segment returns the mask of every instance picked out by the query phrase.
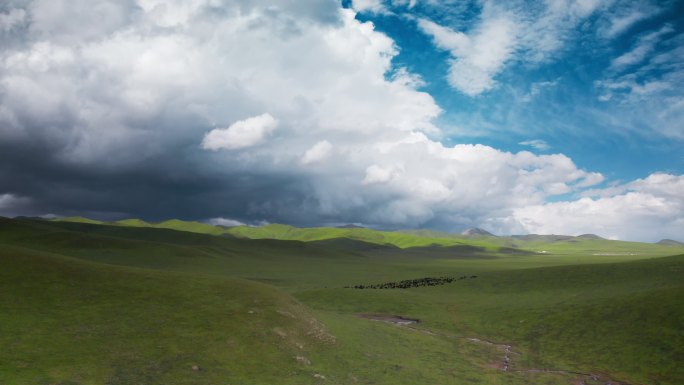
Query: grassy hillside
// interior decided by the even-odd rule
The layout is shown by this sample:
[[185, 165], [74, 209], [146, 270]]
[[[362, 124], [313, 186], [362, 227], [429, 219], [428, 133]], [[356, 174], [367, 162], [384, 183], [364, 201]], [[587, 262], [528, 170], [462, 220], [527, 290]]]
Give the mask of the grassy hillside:
[[[273, 286], [214, 275], [179, 273], [95, 263], [7, 244], [24, 242], [40, 248], [54, 248], [64, 252], [77, 250], [73, 239], [59, 245], [51, 233], [67, 239], [73, 236], [94, 255], [110, 247], [130, 262], [143, 256], [146, 251], [129, 260], [122, 250], [133, 251], [132, 244], [144, 249], [160, 243], [160, 234], [170, 237], [167, 247], [189, 246], [198, 240], [192, 236], [153, 229], [139, 230], [137, 239], [125, 239], [120, 228], [112, 228], [107, 236], [93, 234], [107, 227], [88, 228], [92, 233], [76, 231], [84, 226], [53, 227], [40, 223], [0, 221], [3, 246], [0, 251], [0, 305], [4, 311], [0, 315], [0, 344], [0, 383], [15, 384], [292, 384], [397, 383], [420, 384], [446, 380], [446, 384], [459, 382], [445, 374], [452, 369], [482, 377], [479, 367], [472, 364], [473, 359], [458, 358], [458, 344], [353, 317], [340, 317], [322, 314], [325, 324], [316, 317], [316, 313]], [[434, 355], [454, 358], [448, 363], [429, 359]], [[467, 347], [473, 352], [486, 355], [480, 347]], [[179, 253], [179, 258], [192, 258], [189, 254]], [[253, 261], [255, 268], [264, 261]], [[425, 354], [416, 358], [416, 350]]]
[[174, 219], [156, 223], [150, 223], [137, 219], [128, 219], [110, 223], [100, 222], [78, 217], [60, 219], [57, 221], [99, 224], [108, 224], [120, 226], [161, 228], [212, 235], [225, 235], [247, 239], [268, 239], [313, 242], [336, 239], [348, 239], [378, 245], [393, 246], [404, 249], [440, 246], [449, 247], [459, 247], [466, 246], [478, 249], [483, 252], [494, 253], [514, 253], [518, 250], [544, 254], [586, 255], [599, 256], [661, 256], [684, 253], [684, 244], [671, 243], [657, 244], [608, 240], [589, 235], [579, 237], [531, 235], [520, 237], [466, 236], [429, 230], [381, 231], [365, 228], [300, 228], [279, 224], [272, 224], [258, 227], [242, 226], [227, 228], [198, 222], [184, 221]]
[[[154, 225], [145, 221], [138, 219], [124, 219], [126, 220], [121, 220], [113, 222], [112, 224], [115, 225], [133, 227], [155, 227]], [[99, 223], [102, 224], [107, 224], [105, 223]]]
[[441, 331], [448, 330], [457, 335], [477, 337], [510, 344], [524, 353], [516, 367], [554, 368], [593, 373], [609, 373], [612, 378], [630, 383], [649, 384], [675, 384], [684, 379], [684, 370], [678, 363], [684, 354], [684, 284], [681, 278], [684, 271], [684, 256], [620, 263], [481, 272], [477, 279], [460, 281], [452, 285], [408, 290], [370, 290], [326, 289], [301, 292], [297, 295], [303, 302], [315, 308], [344, 313], [402, 314], [423, 320], [423, 327]]
[[[265, 383], [299, 383], [310, 379], [312, 369], [297, 365], [296, 356], [326, 345], [325, 331], [306, 309], [288, 296], [266, 286], [245, 281], [201, 277], [95, 264], [40, 252], [4, 247], [0, 250], [0, 323], [3, 331], [0, 335], [0, 383], [7, 384], [163, 384], [249, 383], [254, 377]], [[287, 331], [289, 338], [282, 338], [277, 330]], [[300, 350], [294, 341], [306, 346]]]
[[469, 238], [464, 237], [452, 238], [442, 238], [410, 234], [409, 233], [380, 231], [364, 228], [300, 228], [277, 224], [258, 227], [241, 226], [228, 229], [226, 233], [239, 237], [254, 239], [271, 239], [313, 241], [338, 238], [347, 238], [371, 243], [392, 245], [403, 248], [437, 245], [448, 246], [467, 244], [493, 249], [500, 245], [496, 238]]
[[80, 217], [65, 217], [61, 218], [56, 218], [52, 221], [63, 222], [85, 223], [90, 224], [105, 224], [105, 222], [94, 220], [88, 218]]
[[[662, 256], [679, 252], [684, 254], [684, 245], [669, 245], [619, 241], [610, 240], [588, 236], [571, 237], [563, 236], [496, 237], [482, 236], [466, 236], [426, 230], [420, 230], [389, 232], [362, 228], [299, 228], [278, 224], [259, 227], [236, 227], [226, 230], [226, 233], [239, 237], [255, 239], [273, 239], [310, 241], [340, 238], [347, 238], [371, 243], [391, 245], [401, 248], [440, 246], [458, 246], [467, 245], [481, 248], [486, 251], [505, 252], [511, 249], [517, 249], [545, 254], [619, 255]], [[665, 248], [669, 246], [676, 248]]]
[[[354, 384], [580, 384], [595, 385], [610, 382], [669, 385], [682, 384], [684, 373], [679, 364], [684, 356], [684, 256], [653, 258], [679, 248], [667, 245], [650, 253], [624, 252], [632, 243], [611, 244], [598, 239], [523, 240], [546, 249], [547, 253], [513, 253], [469, 244], [401, 248], [347, 237], [300, 241], [231, 238], [160, 228], [82, 223], [0, 219], [0, 309], [0, 344], [7, 348], [0, 352], [0, 384], [112, 384], [135, 383], [158, 384]], [[343, 286], [380, 283], [435, 276], [469, 277], [440, 286], [395, 290], [355, 290]], [[403, 327], [371, 319], [376, 315], [421, 319], [419, 324]], [[273, 233], [284, 234], [301, 231], [276, 226]], [[578, 372], [600, 376], [598, 382]], [[500, 370], [509, 356], [508, 371]], [[606, 243], [617, 252], [604, 252]]]

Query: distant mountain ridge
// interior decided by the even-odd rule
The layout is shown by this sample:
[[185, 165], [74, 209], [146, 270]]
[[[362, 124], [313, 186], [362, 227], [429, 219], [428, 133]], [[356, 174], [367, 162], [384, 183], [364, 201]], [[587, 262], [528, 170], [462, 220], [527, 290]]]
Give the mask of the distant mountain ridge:
[[461, 233], [461, 235], [468, 236], [490, 236], [495, 237], [495, 235], [483, 229], [476, 227], [472, 228], [469, 228], [465, 230]]
[[681, 242], [670, 239], [663, 239], [655, 243], [661, 245], [674, 246], [684, 246], [684, 242]]
[[601, 240], [605, 240], [605, 238], [603, 238], [597, 235], [593, 234], [583, 234], [578, 236], [575, 238], [582, 239]]
[[553, 242], [569, 240], [575, 238], [572, 236], [550, 234], [552, 235], [530, 234], [524, 235], [512, 235], [511, 238], [523, 240], [528, 241], [538, 241]]
[[337, 228], [344, 229], [350, 229], [354, 228], [358, 229], [365, 228], [364, 226], [361, 226], [353, 224], [344, 224], [346, 225], [337, 226]]
[[[66, 217], [48, 220], [53, 221], [77, 223], [87, 225], [97, 225], [167, 229], [235, 238], [287, 240], [305, 242], [333, 241], [337, 244], [347, 239], [373, 245], [413, 249], [422, 248], [441, 255], [447, 247], [453, 250], [462, 250], [466, 247], [475, 248], [483, 252], [503, 253], [512, 255], [531, 252], [547, 254], [585, 251], [638, 255], [645, 250], [649, 252], [665, 247], [672, 248], [681, 248], [684, 254], [684, 243], [666, 239], [656, 243], [644, 243], [609, 240], [593, 234], [584, 234], [579, 236], [530, 234], [526, 235], [498, 236], [480, 228], [469, 228], [461, 234], [422, 229], [391, 231], [376, 230], [351, 224], [338, 227], [321, 227], [301, 228], [280, 224], [271, 224], [257, 227], [247, 226], [224, 227], [201, 222], [173, 219], [160, 222], [149, 222], [138, 219], [128, 219], [110, 222], [99, 221], [81, 217]], [[373, 246], [352, 244], [354, 248], [367, 248]]]

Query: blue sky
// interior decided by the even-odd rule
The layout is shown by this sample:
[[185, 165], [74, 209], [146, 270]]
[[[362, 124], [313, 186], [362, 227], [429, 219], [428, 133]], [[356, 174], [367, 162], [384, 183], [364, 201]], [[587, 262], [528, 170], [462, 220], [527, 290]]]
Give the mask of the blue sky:
[[[543, 52], [544, 60], [530, 60], [527, 47], [520, 47], [508, 56], [501, 68], [492, 76], [496, 84], [490, 89], [470, 95], [449, 84], [447, 77], [452, 56], [449, 52], [436, 46], [433, 37], [420, 28], [417, 19], [426, 19], [456, 32], [473, 33], [483, 22], [483, 2], [471, 1], [449, 2], [415, 2], [415, 4], [382, 2], [382, 10], [364, 9], [356, 16], [361, 20], [373, 22], [378, 29], [394, 39], [401, 50], [392, 63], [421, 76], [426, 83], [423, 89], [430, 93], [444, 110], [439, 122], [445, 130], [444, 143], [482, 143], [510, 151], [529, 149], [546, 153], [561, 152], [569, 156], [581, 167], [599, 171], [612, 180], [628, 180], [644, 177], [655, 171], [682, 173], [684, 169], [684, 111], [682, 105], [664, 128], [658, 116], [664, 107], [681, 101], [684, 96], [684, 58], [681, 53], [684, 40], [684, 2], [650, 2], [644, 1], [596, 2], [592, 11], [574, 20], [566, 15], [560, 26], [543, 26], [556, 35], [558, 46]], [[517, 22], [544, 14], [544, 7], [534, 10], [520, 2], [499, 2], [500, 13]], [[636, 86], [661, 83], [664, 88], [637, 97], [637, 91], [625, 88], [608, 91], [603, 84], [634, 76]], [[617, 68], [613, 63], [617, 58], [640, 49], [644, 52], [631, 62]], [[535, 34], [530, 25], [517, 32], [521, 41], [525, 34]], [[673, 54], [655, 66], [652, 61], [659, 56]], [[645, 42], [645, 38], [654, 33], [659, 34]], [[537, 148], [519, 144], [536, 144]], [[349, 0], [344, 6], [354, 7]]]
[[0, 3], [0, 215], [83, 216], [108, 220], [136, 217], [152, 221], [176, 218], [223, 224], [286, 223], [305, 227], [354, 223], [381, 229], [428, 228], [459, 232], [474, 225], [498, 234], [551, 233], [576, 235], [590, 232], [609, 238], [656, 241], [662, 238], [684, 239], [684, 3], [604, 0], [344, 0], [296, 0], [7, 0]]

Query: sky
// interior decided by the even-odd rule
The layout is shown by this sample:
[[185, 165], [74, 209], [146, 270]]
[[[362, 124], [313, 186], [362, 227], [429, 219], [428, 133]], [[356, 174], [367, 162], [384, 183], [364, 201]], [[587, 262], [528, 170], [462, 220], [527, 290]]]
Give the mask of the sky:
[[176, 218], [226, 225], [280, 223], [309, 227], [353, 223], [381, 229], [426, 228], [457, 232], [474, 225], [498, 234], [594, 234], [613, 239], [656, 241], [662, 238], [684, 240], [684, 1], [552, 0], [540, 1], [372, 0], [6, 0], [0, 3], [0, 216], [79, 216], [108, 220], [136, 217], [152, 221]]

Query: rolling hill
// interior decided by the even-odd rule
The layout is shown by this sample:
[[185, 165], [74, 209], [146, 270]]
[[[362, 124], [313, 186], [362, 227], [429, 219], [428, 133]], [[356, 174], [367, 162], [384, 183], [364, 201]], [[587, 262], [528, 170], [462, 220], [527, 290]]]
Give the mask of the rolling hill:
[[[681, 384], [684, 371], [679, 363], [684, 355], [681, 322], [684, 317], [684, 256], [678, 247], [578, 238], [505, 240], [529, 248], [507, 253], [495, 240], [485, 246], [456, 237], [458, 244], [399, 247], [384, 239], [417, 239], [416, 234], [386, 234], [366, 229], [337, 229], [356, 232], [376, 242], [349, 237], [322, 237], [325, 231], [272, 226], [265, 230], [283, 237], [307, 237], [311, 240], [254, 239], [211, 235], [201, 226], [194, 232], [147, 226], [0, 218], [0, 306], [4, 311], [0, 313], [0, 384], [274, 384], [531, 384]], [[345, 287], [415, 279], [426, 277], [455, 277], [452, 283], [407, 289], [354, 289]], [[417, 324], [398, 326], [391, 319], [419, 319]], [[169, 226], [186, 226], [173, 221]]]
[[656, 244], [608, 240], [592, 234], [584, 234], [576, 237], [559, 235], [531, 235], [504, 237], [497, 237], [484, 230], [476, 228], [466, 230], [463, 235], [427, 230], [381, 231], [357, 226], [302, 228], [279, 224], [271, 224], [257, 227], [245, 226], [225, 227], [196, 222], [173, 219], [157, 223], [150, 223], [137, 219], [123, 220], [109, 223], [96, 221], [78, 217], [55, 219], [54, 221], [98, 224], [131, 227], [141, 227], [160, 228], [205, 234], [229, 236], [237, 238], [287, 240], [309, 242], [343, 238], [368, 243], [394, 246], [404, 249], [419, 247], [450, 246], [469, 246], [479, 248], [484, 251], [495, 252], [517, 249], [527, 252], [590, 254], [633, 254], [641, 256], [654, 256], [671, 254], [674, 250], [661, 247], [666, 245], [683, 246], [681, 249], [684, 253], [684, 245], [670, 242]]

